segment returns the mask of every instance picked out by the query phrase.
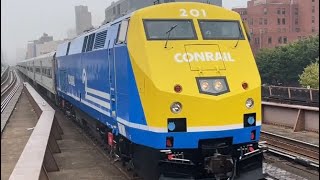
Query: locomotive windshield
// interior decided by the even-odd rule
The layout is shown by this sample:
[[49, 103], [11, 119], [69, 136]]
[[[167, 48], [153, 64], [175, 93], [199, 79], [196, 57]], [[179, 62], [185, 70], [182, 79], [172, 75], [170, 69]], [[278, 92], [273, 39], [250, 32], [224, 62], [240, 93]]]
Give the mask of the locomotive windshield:
[[208, 40], [216, 39], [217, 40], [223, 40], [228, 39], [233, 40], [244, 39], [243, 32], [242, 34], [241, 28], [238, 21], [231, 21], [211, 20], [199, 20], [199, 23], [203, 39]]
[[[197, 38], [192, 20], [144, 20], [144, 26], [146, 34], [148, 40], [192, 40], [197, 39]], [[168, 38], [168, 33], [166, 33], [170, 30], [170, 35]], [[170, 28], [175, 27], [174, 30]]]

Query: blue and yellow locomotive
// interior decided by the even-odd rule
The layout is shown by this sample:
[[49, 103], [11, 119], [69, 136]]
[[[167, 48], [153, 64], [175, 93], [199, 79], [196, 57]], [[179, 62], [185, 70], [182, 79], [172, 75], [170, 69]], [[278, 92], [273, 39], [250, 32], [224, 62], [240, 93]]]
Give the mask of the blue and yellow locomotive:
[[81, 35], [74, 39], [58, 46], [55, 58], [55, 74], [58, 100], [60, 104], [73, 112], [80, 124], [96, 131], [123, 161], [131, 162], [138, 174], [146, 179], [157, 179], [162, 176], [227, 179], [237, 178], [242, 179], [262, 179], [262, 153], [258, 146], [261, 123], [261, 100], [260, 77], [248, 40], [248, 31], [239, 14], [221, 7], [200, 3], [166, 3], [141, 9]]

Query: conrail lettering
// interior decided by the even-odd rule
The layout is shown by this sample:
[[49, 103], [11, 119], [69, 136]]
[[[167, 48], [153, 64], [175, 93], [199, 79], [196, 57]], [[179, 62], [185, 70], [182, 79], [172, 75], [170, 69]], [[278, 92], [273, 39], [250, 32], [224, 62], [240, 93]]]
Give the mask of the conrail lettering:
[[188, 62], [211, 61], [226, 61], [232, 62], [236, 61], [234, 60], [229, 52], [222, 52], [224, 53], [216, 52], [194, 52], [192, 53], [179, 53], [175, 54], [174, 59], [174, 60], [179, 63]]

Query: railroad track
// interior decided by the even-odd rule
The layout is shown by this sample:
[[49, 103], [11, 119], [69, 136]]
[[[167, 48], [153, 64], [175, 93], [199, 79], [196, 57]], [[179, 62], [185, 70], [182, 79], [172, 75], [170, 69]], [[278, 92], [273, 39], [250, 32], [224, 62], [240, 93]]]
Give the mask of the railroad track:
[[11, 76], [12, 72], [13, 71], [7, 71], [7, 73], [2, 75], [5, 76], [5, 77], [1, 83], [1, 95], [2, 93], [6, 88], [8, 85], [12, 80], [11, 81], [12, 75]]
[[[6, 106], [7, 106], [14, 95], [20, 86], [20, 80], [18, 75], [15, 70], [11, 70], [13, 71], [9, 71], [8, 77], [6, 81], [1, 84], [1, 113], [5, 110]], [[9, 78], [10, 80], [10, 81], [8, 80]], [[10, 79], [9, 77], [10, 75]]]
[[273, 133], [262, 131], [261, 130], [260, 140], [262, 141], [266, 141], [266, 145], [268, 146], [268, 152], [288, 158], [292, 159], [296, 162], [305, 166], [311, 166], [309, 167], [319, 168], [319, 146], [290, 138], [279, 135]]
[[7, 66], [5, 70], [1, 72], [1, 87], [6, 80], [7, 82], [8, 76], [9, 66], [8, 68]]

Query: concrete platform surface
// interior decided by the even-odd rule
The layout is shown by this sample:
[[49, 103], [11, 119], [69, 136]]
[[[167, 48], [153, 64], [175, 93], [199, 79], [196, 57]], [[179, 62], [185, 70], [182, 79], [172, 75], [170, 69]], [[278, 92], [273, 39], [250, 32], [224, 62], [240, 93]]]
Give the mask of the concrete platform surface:
[[61, 153], [55, 153], [54, 157], [59, 167], [60, 171], [52, 172], [48, 173], [50, 180], [85, 180], [89, 179], [96, 180], [126, 180], [125, 176], [112, 164], [108, 160], [97, 148], [93, 142], [83, 135], [80, 129], [74, 125], [74, 123], [64, 117], [62, 113], [58, 110], [56, 110], [56, 116], [61, 127], [63, 131], [62, 140], [58, 140], [57, 142], [61, 150]]
[[1, 140], [1, 179], [4, 180], [10, 179], [9, 178], [24, 148], [32, 132], [32, 128], [37, 124], [38, 118], [25, 93], [23, 91], [11, 115], [8, 120], [6, 127], [2, 133]]
[[290, 128], [287, 128], [273, 125], [263, 124], [262, 125], [262, 130], [265, 131], [272, 133], [278, 134], [283, 136], [295, 139], [309, 143], [314, 144], [319, 146], [319, 134], [314, 132], [300, 131], [302, 132], [292, 132], [294, 131]]

